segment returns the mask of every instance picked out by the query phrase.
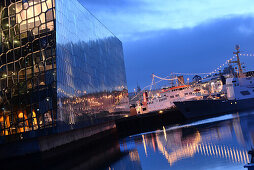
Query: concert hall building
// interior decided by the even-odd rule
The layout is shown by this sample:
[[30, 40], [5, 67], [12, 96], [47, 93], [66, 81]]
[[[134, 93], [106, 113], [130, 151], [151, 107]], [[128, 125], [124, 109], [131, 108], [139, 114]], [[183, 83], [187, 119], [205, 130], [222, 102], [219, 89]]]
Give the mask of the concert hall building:
[[129, 103], [122, 44], [120, 40], [115, 36], [76, 0], [0, 0], [0, 19], [1, 23], [0, 32], [0, 139], [0, 144], [5, 144], [14, 141], [18, 141], [35, 137], [68, 132], [71, 130], [89, 127], [111, 121], [115, 115], [129, 112]]

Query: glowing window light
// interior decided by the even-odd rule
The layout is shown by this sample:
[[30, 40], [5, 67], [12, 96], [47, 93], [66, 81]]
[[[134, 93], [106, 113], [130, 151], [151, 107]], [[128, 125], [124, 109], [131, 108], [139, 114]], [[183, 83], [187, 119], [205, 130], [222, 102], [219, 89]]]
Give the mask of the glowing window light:
[[33, 110], [32, 114], [33, 120], [33, 125], [39, 125], [37, 123], [36, 114]]
[[18, 115], [18, 118], [21, 118], [19, 119], [23, 118], [23, 113], [21, 111]]

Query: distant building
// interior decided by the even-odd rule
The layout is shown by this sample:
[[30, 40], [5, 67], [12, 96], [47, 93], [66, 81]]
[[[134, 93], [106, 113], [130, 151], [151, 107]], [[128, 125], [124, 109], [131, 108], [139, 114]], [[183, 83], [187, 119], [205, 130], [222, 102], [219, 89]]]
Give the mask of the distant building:
[[[125, 70], [122, 44], [120, 40], [116, 37], [76, 0], [0, 0], [0, 7], [1, 32], [0, 47], [0, 135], [13, 139], [21, 133], [25, 133], [22, 138], [27, 138], [67, 131], [71, 129], [84, 127], [108, 121], [108, 113], [124, 112], [129, 110], [129, 104]], [[1, 139], [0, 144], [8, 140]]]

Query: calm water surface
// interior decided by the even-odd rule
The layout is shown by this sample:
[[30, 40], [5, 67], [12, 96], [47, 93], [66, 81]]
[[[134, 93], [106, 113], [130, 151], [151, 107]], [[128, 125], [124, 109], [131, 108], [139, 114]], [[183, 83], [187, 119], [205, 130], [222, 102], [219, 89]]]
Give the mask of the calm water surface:
[[140, 170], [165, 170], [170, 169], [181, 170], [185, 169], [192, 170], [207, 170], [211, 169], [222, 170], [228, 169], [232, 170], [237, 169], [246, 169], [242, 166], [249, 162], [249, 155], [246, 153], [253, 147], [254, 137], [254, 112], [246, 112], [244, 113], [240, 113], [227, 115], [195, 122], [185, 125], [170, 127], [163, 127], [163, 129], [143, 134], [132, 136], [120, 141], [120, 151], [125, 154], [117, 161], [111, 164], [107, 169], [113, 170], [120, 170], [124, 169], [129, 170], [135, 169]]

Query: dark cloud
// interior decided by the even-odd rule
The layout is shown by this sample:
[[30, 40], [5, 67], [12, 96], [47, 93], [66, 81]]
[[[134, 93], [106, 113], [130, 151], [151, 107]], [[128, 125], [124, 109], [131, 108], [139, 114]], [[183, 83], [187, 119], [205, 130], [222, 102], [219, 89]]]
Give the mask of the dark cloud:
[[[131, 0], [79, 0], [84, 6], [92, 12], [114, 33], [122, 39], [124, 48], [128, 86], [131, 92], [138, 82], [143, 87], [151, 83], [151, 74], [154, 73], [162, 76], [166, 76], [173, 72], [210, 72], [222, 64], [228, 59], [232, 57], [235, 44], [240, 44], [242, 49], [254, 53], [253, 44], [254, 46], [254, 18], [242, 16], [249, 14], [248, 10], [244, 13], [235, 13], [234, 10], [228, 13], [228, 7], [225, 7], [218, 11], [218, 16], [211, 12], [216, 11], [216, 5], [212, 8], [205, 8], [207, 13], [203, 13], [194, 15], [187, 20], [182, 17], [178, 17], [181, 13], [185, 14], [184, 11], [185, 4], [179, 3], [178, 12], [170, 8], [170, 12], [168, 13], [157, 7], [155, 11], [144, 11], [147, 9], [153, 9], [150, 4], [145, 4], [148, 0], [141, 1]], [[253, 70], [254, 57], [250, 60], [246, 60], [248, 68]], [[199, 6], [194, 6], [191, 12], [197, 13]], [[173, 30], [172, 28], [178, 28], [174, 24], [179, 25], [179, 22], [183, 29], [177, 29]], [[159, 14], [166, 16], [164, 20], [160, 20]], [[194, 27], [190, 29], [187, 21], [191, 22]], [[150, 32], [146, 32], [146, 30], [154, 30]], [[206, 18], [203, 20], [202, 14]], [[169, 30], [160, 30], [165, 28]], [[245, 61], [245, 57], [241, 60]], [[211, 15], [206, 15], [208, 13]]]
[[[235, 44], [240, 44], [243, 51], [254, 53], [254, 18], [248, 17], [234, 17], [236, 18], [215, 20], [212, 22], [201, 25], [191, 29], [172, 30], [168, 30], [132, 35], [140, 38], [136, 41], [131, 41], [124, 43], [125, 60], [126, 64], [127, 78], [129, 90], [132, 91], [138, 81], [143, 87], [151, 83], [151, 74], [154, 73], [162, 76], [166, 76], [173, 72], [211, 72], [218, 66], [224, 63], [228, 59], [233, 56], [233, 53]], [[242, 61], [246, 61], [247, 68], [254, 70], [254, 57], [242, 57]]]

